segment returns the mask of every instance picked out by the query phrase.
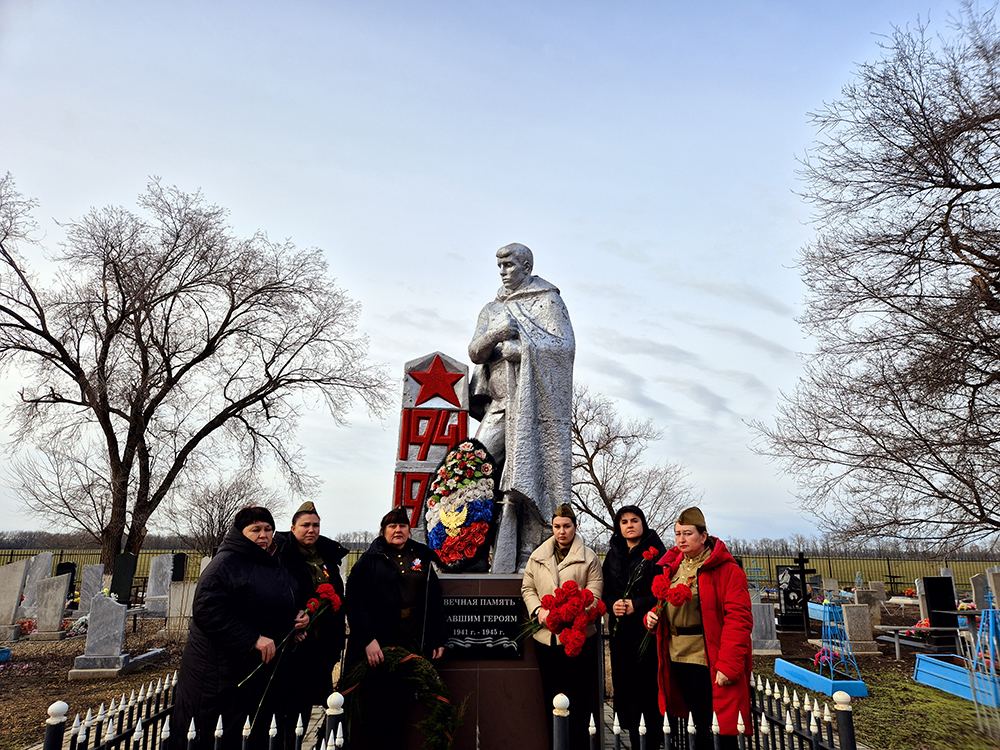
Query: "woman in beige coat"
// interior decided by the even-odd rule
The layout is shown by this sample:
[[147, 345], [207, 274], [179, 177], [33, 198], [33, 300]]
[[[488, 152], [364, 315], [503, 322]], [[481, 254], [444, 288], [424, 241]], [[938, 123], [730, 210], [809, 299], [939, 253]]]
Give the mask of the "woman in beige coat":
[[550, 748], [552, 741], [552, 699], [561, 692], [570, 699], [569, 747], [587, 747], [590, 715], [600, 718], [599, 693], [599, 651], [595, 625], [589, 625], [583, 648], [579, 655], [570, 657], [545, 625], [548, 610], [542, 608], [542, 597], [553, 594], [556, 589], [571, 580], [593, 592], [596, 601], [600, 601], [603, 588], [601, 565], [596, 553], [584, 545], [582, 538], [576, 535], [576, 517], [570, 505], [564, 504], [557, 509], [552, 521], [553, 536], [541, 544], [532, 554], [527, 563], [522, 583], [522, 594], [525, 605], [531, 617], [543, 626], [534, 636], [534, 644], [545, 698]]

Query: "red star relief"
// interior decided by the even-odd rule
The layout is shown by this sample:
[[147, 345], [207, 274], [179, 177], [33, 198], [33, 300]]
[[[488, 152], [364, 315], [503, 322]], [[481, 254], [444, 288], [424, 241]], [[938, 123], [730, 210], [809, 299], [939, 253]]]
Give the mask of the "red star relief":
[[419, 405], [429, 400], [435, 396], [439, 396], [449, 403], [460, 408], [460, 402], [453, 385], [463, 377], [463, 373], [453, 373], [446, 370], [440, 356], [436, 356], [427, 371], [412, 371], [408, 373], [421, 387], [414, 405]]

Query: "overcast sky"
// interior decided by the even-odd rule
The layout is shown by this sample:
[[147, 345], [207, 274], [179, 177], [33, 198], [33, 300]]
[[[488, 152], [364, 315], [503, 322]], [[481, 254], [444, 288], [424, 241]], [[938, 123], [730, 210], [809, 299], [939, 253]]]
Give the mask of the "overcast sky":
[[[463, 361], [476, 316], [499, 286], [494, 254], [501, 245], [521, 241], [535, 251], [535, 273], [560, 287], [577, 332], [576, 381], [615, 399], [625, 416], [652, 417], [665, 434], [649, 455], [687, 465], [714, 534], [755, 539], [815, 530], [795, 508], [792, 480], [749, 450], [748, 419], [772, 420], [780, 390], [793, 387], [809, 344], [795, 322], [805, 291], [794, 267], [797, 251], [811, 237], [808, 208], [797, 195], [796, 166], [816, 136], [806, 114], [837, 95], [860, 62], [876, 58], [881, 34], [929, 16], [935, 30], [944, 31], [955, 2], [847, 0], [839, 2], [434, 2], [216, 2], [0, 0], [0, 171], [12, 172], [22, 193], [38, 199], [46, 243], [55, 249], [62, 233], [53, 220], [79, 219], [91, 206], [132, 206], [151, 175], [229, 208], [235, 230], [322, 248], [340, 285], [362, 304], [361, 328], [371, 339], [371, 356], [400, 380], [404, 361], [438, 349]], [[308, 414], [299, 433], [310, 469], [325, 481], [318, 499], [326, 534], [376, 526], [390, 504], [398, 406], [380, 423], [360, 411], [341, 429], [320, 411]], [[0, 530], [36, 526], [8, 488], [0, 488]], [[9, 400], [19, 383], [9, 374], [0, 385], [0, 396]]]

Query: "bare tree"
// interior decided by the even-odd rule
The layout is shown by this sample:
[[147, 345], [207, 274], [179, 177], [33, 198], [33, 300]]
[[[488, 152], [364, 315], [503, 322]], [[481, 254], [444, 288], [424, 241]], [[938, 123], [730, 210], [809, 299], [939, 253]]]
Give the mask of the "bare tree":
[[183, 541], [184, 545], [204, 555], [210, 555], [221, 543], [231, 528], [237, 512], [247, 506], [260, 506], [268, 508], [276, 518], [285, 510], [287, 505], [275, 490], [263, 486], [253, 471], [240, 471], [233, 474], [218, 474], [209, 482], [196, 480], [176, 493], [182, 497], [171, 504], [167, 526]]
[[350, 532], [343, 532], [336, 535], [334, 539], [351, 549], [366, 549], [370, 544], [378, 535], [376, 532], [367, 530], [357, 530]]
[[650, 443], [659, 439], [662, 433], [653, 424], [652, 420], [621, 419], [611, 399], [599, 394], [591, 394], [586, 387], [579, 386], [574, 389], [572, 424], [573, 458], [573, 504], [583, 527], [593, 524], [601, 535], [613, 532], [613, 516], [621, 506], [631, 504], [642, 508], [650, 527], [660, 532], [669, 527], [683, 508], [697, 502], [698, 496], [687, 483], [687, 472], [684, 467], [667, 462], [650, 466], [644, 462], [643, 455]]
[[21, 454], [13, 469], [30, 508], [55, 523], [83, 528], [101, 541], [103, 563], [110, 565], [121, 548], [134, 553], [140, 550], [150, 518], [191, 465], [216, 465], [220, 458], [251, 471], [265, 458], [275, 461], [294, 491], [308, 489], [309, 481], [294, 441], [301, 396], [322, 398], [332, 418], [340, 423], [355, 398], [377, 412], [386, 406], [386, 373], [366, 360], [367, 341], [356, 332], [358, 306], [330, 279], [321, 251], [272, 242], [262, 233], [239, 239], [227, 224], [227, 211], [154, 179], [139, 200], [143, 216], [115, 207], [91, 211], [81, 220], [65, 224], [66, 238], [59, 255], [50, 257], [58, 271], [54, 281], [40, 282], [28, 267], [27, 256], [34, 244], [33, 202], [22, 198], [9, 174], [0, 181], [0, 366], [22, 378], [25, 384], [12, 411], [16, 428], [13, 450]]
[[1000, 537], [1000, 186], [1000, 38], [992, 9], [981, 13], [966, 3], [948, 38], [930, 36], [926, 23], [895, 31], [885, 42], [880, 60], [862, 66], [840, 97], [812, 116], [821, 138], [803, 165], [808, 197], [816, 209], [818, 238], [802, 252], [801, 271], [810, 293], [802, 325], [818, 344], [795, 391], [783, 395], [775, 427], [756, 424], [760, 437], [754, 448], [781, 461], [799, 480], [801, 506], [818, 517], [824, 529], [857, 539], [888, 537], [945, 550], [979, 542], [994, 547]]

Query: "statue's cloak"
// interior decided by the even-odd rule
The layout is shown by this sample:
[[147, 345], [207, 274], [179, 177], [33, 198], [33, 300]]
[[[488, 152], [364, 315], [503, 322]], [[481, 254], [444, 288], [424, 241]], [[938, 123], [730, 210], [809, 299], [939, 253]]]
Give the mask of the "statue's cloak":
[[473, 374], [472, 392], [474, 398], [488, 395], [488, 377], [507, 377], [505, 419], [505, 461], [500, 487], [503, 492], [515, 491], [534, 501], [545, 523], [549, 521], [555, 508], [570, 501], [572, 464], [571, 427], [573, 384], [572, 375], [575, 352], [575, 339], [568, 312], [557, 287], [533, 275], [528, 283], [509, 294], [501, 287], [496, 299], [484, 307], [483, 314], [491, 317], [509, 314], [517, 322], [521, 356], [520, 363], [505, 363], [505, 367], [477, 365]]

